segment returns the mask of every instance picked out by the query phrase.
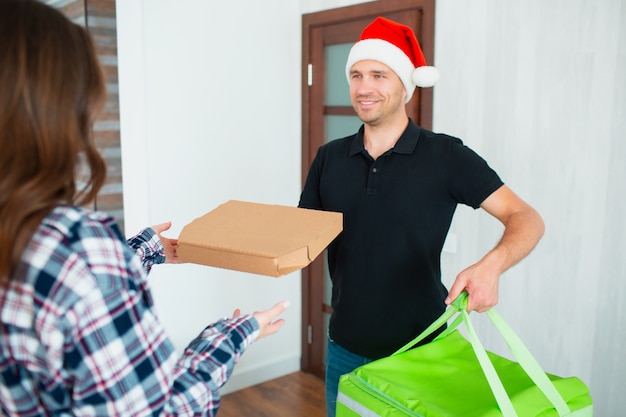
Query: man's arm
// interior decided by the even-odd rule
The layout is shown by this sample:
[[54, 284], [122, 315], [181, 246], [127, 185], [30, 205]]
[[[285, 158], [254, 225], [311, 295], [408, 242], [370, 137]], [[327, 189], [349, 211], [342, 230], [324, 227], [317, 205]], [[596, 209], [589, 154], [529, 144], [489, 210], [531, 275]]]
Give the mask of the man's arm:
[[498, 287], [500, 275], [528, 255], [538, 242], [544, 233], [544, 223], [538, 212], [519, 197], [504, 184], [486, 199], [481, 205], [483, 209], [496, 218], [506, 227], [498, 244], [479, 261], [459, 273], [449, 292], [446, 304], [450, 304], [464, 289], [469, 292], [468, 311], [475, 310], [481, 312], [486, 311], [498, 303]]

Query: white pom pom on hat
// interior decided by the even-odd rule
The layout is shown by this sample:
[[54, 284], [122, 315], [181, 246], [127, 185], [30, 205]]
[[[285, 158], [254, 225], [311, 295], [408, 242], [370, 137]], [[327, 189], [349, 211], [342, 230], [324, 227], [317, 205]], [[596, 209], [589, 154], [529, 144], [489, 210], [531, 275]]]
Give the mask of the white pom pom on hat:
[[415, 69], [412, 74], [412, 78], [415, 83], [417, 87], [433, 87], [438, 81], [440, 76], [439, 72], [435, 67], [431, 66], [422, 66]]
[[388, 66], [396, 73], [404, 85], [407, 92], [407, 103], [411, 98], [416, 87], [433, 87], [439, 79], [439, 72], [435, 67], [427, 65], [421, 48], [411, 28], [388, 19], [382, 17], [378, 17], [364, 29], [359, 40], [350, 51], [346, 66], [346, 75], [349, 82], [350, 78], [350, 70], [356, 62], [364, 60], [375, 60]]

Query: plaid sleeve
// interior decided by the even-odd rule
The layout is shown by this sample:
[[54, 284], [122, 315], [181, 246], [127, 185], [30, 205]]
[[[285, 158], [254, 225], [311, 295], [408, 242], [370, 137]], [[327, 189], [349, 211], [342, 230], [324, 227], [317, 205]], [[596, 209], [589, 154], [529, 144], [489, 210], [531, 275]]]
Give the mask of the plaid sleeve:
[[[64, 277], [62, 285], [50, 294], [57, 304], [49, 303], [50, 310], [64, 311], [60, 322], [64, 325], [63, 369], [58, 376], [72, 383], [68, 391], [71, 395], [72, 412], [77, 415], [116, 415], [213, 416], [219, 406], [218, 388], [227, 380], [241, 354], [258, 334], [258, 325], [252, 315], [222, 320], [206, 328], [187, 348], [183, 357], [177, 361], [174, 348], [155, 312], [145, 273], [139, 259], [110, 228], [98, 224], [78, 229], [80, 234], [71, 239], [73, 250], [58, 259], [64, 260], [59, 274]], [[52, 345], [59, 341], [51, 321], [50, 332], [41, 332]]]
[[246, 315], [235, 318], [224, 319], [208, 327], [187, 347], [174, 372], [175, 380], [172, 389], [171, 400], [165, 408], [165, 415], [169, 417], [198, 415], [205, 416], [214, 416], [220, 406], [220, 397], [218, 389], [228, 380], [243, 351], [258, 335], [258, 324], [252, 316]]
[[56, 209], [39, 229], [24, 254], [18, 280], [0, 289], [0, 378], [0, 415], [27, 417], [51, 415], [118, 416], [213, 416], [219, 406], [219, 389], [227, 380], [240, 356], [258, 334], [258, 322], [250, 315], [221, 320], [207, 327], [186, 348], [183, 356], [177, 360], [174, 348], [155, 312], [145, 273], [140, 260], [112, 225], [114, 219], [68, 207]]
[[[220, 406], [219, 389], [229, 378], [242, 353], [258, 335], [258, 324], [252, 316], [248, 315], [232, 319], [223, 319], [207, 327], [185, 350], [183, 355], [178, 361], [174, 360], [174, 349], [160, 324], [139, 293], [129, 296], [121, 294], [108, 298], [108, 309], [95, 299], [88, 300], [89, 307], [81, 312], [82, 330], [77, 337], [74, 350], [68, 354], [68, 364], [75, 366], [81, 384], [75, 388], [75, 401], [84, 410], [93, 409], [96, 415], [141, 415], [150, 409], [150, 414], [168, 417], [183, 416], [215, 416]], [[96, 310], [109, 310], [100, 316]]]
[[106, 221], [90, 221], [75, 229], [77, 235], [70, 238], [72, 244], [61, 273], [66, 294], [62, 300], [60, 294], [50, 295], [65, 311], [61, 320], [65, 327], [64, 368], [71, 380], [72, 410], [75, 414], [88, 415], [157, 415], [167, 402], [176, 360], [173, 347], [155, 313], [145, 273], [140, 260], [108, 225]]
[[163, 253], [163, 246], [157, 234], [150, 228], [146, 228], [136, 235], [127, 240], [127, 244], [139, 257], [142, 263], [143, 268], [146, 273], [149, 273], [153, 265], [164, 263], [166, 259], [165, 255]]

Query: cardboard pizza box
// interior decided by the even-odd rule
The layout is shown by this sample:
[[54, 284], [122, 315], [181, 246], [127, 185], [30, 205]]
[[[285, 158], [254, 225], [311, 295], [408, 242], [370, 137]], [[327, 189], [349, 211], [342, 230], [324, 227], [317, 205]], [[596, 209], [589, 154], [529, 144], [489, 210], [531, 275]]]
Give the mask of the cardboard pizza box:
[[307, 266], [327, 247], [342, 230], [343, 224], [342, 213], [230, 200], [186, 225], [178, 238], [178, 256], [181, 261], [276, 277], [288, 274]]

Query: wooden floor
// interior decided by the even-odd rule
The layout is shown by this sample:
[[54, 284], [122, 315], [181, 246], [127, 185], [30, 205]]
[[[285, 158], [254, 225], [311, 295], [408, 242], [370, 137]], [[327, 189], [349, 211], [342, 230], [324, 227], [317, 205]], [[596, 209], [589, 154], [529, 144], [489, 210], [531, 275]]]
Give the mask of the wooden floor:
[[326, 417], [324, 382], [315, 376], [301, 372], [296, 372], [258, 385], [227, 394], [222, 397], [221, 406], [217, 414], [218, 417]]

